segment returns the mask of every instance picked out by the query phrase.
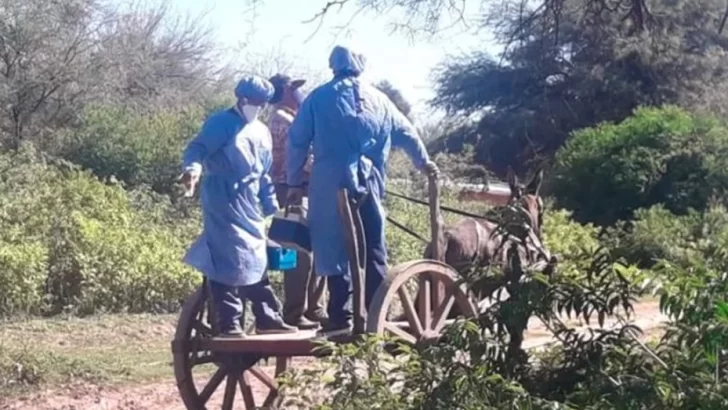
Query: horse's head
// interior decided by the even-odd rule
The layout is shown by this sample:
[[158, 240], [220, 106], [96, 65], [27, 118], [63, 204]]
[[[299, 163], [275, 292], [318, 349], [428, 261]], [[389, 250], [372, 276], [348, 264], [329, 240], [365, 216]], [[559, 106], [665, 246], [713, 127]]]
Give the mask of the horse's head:
[[528, 184], [522, 185], [519, 181], [513, 170], [509, 168], [508, 173], [508, 182], [511, 192], [510, 203], [516, 203], [520, 204], [530, 217], [532, 228], [540, 239], [543, 220], [544, 207], [542, 198], [540, 196], [540, 190], [543, 180], [543, 169], [538, 171]]

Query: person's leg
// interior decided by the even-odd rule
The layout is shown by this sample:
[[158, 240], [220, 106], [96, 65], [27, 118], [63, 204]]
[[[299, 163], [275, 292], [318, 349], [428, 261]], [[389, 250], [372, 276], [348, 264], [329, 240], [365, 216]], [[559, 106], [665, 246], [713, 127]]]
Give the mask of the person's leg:
[[359, 209], [359, 213], [361, 217], [364, 230], [366, 245], [365, 288], [365, 303], [367, 310], [375, 293], [384, 279], [387, 273], [387, 256], [384, 233], [384, 218], [380, 204], [379, 193], [375, 190], [370, 188], [370, 192], [364, 200]]
[[281, 209], [285, 208], [287, 200], [287, 184], [277, 183], [275, 185], [275, 191], [277, 200]]
[[329, 291], [328, 316], [328, 320], [324, 323], [323, 330], [327, 332], [346, 330], [350, 330], [352, 313], [351, 308], [351, 304], [352, 286], [350, 273], [345, 275], [331, 276], [326, 277], [326, 281]]
[[[283, 317], [287, 323], [300, 329], [315, 329], [318, 325], [306, 319], [304, 315], [307, 309], [307, 295], [306, 291], [311, 273], [311, 256], [302, 252], [298, 252], [297, 265], [294, 269], [283, 272], [283, 286], [284, 290]], [[287, 207], [287, 198], [288, 186], [279, 182], [276, 186], [276, 193], [277, 199], [281, 208]]]
[[237, 287], [229, 286], [208, 279], [208, 281], [213, 306], [220, 335], [224, 337], [240, 337], [244, 334], [241, 324], [241, 320], [243, 316], [244, 306], [239, 294]]
[[266, 275], [258, 284], [241, 287], [240, 292], [242, 298], [250, 300], [253, 313], [255, 317], [256, 325], [256, 332], [260, 334], [283, 333], [292, 333], [296, 331], [296, 328], [286, 324], [280, 314], [280, 305], [275, 295]]
[[284, 272], [284, 297], [283, 316], [286, 323], [301, 329], [314, 329], [319, 325], [307, 319], [304, 314], [307, 310], [307, 291], [312, 274], [312, 269], [311, 256], [304, 252], [298, 252], [297, 264], [296, 268]]
[[326, 278], [315, 274], [313, 269], [311, 269], [310, 277], [308, 285], [308, 308], [304, 316], [311, 321], [323, 323], [327, 320], [326, 311], [323, 300], [323, 295], [326, 285]]

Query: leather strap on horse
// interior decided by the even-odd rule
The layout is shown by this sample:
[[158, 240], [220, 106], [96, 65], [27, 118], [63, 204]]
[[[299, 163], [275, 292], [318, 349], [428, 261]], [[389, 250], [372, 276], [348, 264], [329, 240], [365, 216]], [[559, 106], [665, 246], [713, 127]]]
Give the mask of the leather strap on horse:
[[[475, 214], [442, 205], [439, 207], [445, 211], [472, 218], [484, 220], [498, 224], [502, 223], [499, 220], [485, 216]], [[530, 230], [526, 240], [530, 240], [538, 253], [539, 253], [548, 260], [552, 257], [545, 247], [542, 242], [531, 228]], [[387, 220], [394, 225], [412, 236], [420, 240], [424, 243], [429, 243], [430, 241], [389, 217], [387, 217]], [[424, 205], [429, 205], [428, 202], [401, 194], [387, 190], [385, 190], [386, 194], [406, 200], [410, 202], [416, 203]]]
[[426, 244], [428, 244], [430, 241], [426, 239], [422, 236], [398, 222], [391, 218], [392, 217], [387, 216], [387, 221], [388, 221], [393, 225], [397, 227], [403, 231], [407, 233]]

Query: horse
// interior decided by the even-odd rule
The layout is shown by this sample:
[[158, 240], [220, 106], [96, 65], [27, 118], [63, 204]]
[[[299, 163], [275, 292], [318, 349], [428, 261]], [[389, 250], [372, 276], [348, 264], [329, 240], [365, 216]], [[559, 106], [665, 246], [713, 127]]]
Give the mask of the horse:
[[[460, 220], [452, 225], [443, 228], [443, 246], [441, 250], [443, 262], [452, 267], [463, 277], [467, 277], [475, 269], [494, 265], [503, 266], [507, 264], [508, 250], [517, 239], [498, 230], [498, 224], [489, 220], [468, 217]], [[525, 244], [521, 243], [517, 248], [522, 261], [536, 262], [541, 261], [546, 262], [544, 273], [550, 273], [557, 262], [556, 257], [551, 255], [541, 241], [544, 207], [540, 192], [543, 180], [543, 170], [539, 170], [527, 185], [521, 184], [514, 172], [509, 169], [507, 178], [510, 191], [509, 206], [524, 212], [530, 227], [527, 231], [529, 239]], [[489, 298], [500, 285], [499, 280], [492, 278], [484, 278], [471, 283], [471, 290], [479, 300]], [[423, 255], [425, 259], [434, 259], [432, 244], [428, 244]]]

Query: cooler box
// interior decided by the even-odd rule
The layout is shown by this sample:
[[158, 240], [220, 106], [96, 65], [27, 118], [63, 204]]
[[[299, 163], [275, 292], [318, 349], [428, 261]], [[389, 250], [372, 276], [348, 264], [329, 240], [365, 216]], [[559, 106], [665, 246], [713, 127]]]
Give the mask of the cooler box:
[[268, 269], [282, 271], [294, 269], [297, 265], [297, 253], [295, 249], [288, 249], [283, 247], [279, 244], [269, 240], [267, 246]]
[[303, 206], [291, 206], [288, 211], [282, 210], [276, 213], [273, 218], [269, 229], [268, 236], [270, 239], [288, 248], [294, 249], [300, 252], [310, 253], [312, 250], [309, 230], [306, 217], [307, 209]]

